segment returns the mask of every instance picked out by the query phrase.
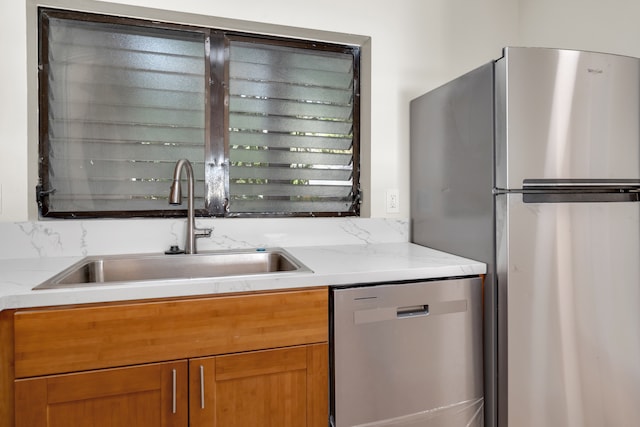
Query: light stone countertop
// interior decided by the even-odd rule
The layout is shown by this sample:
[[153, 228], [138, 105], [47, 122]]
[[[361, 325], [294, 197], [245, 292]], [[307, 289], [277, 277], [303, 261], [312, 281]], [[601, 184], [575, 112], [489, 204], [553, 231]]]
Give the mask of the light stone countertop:
[[487, 267], [482, 263], [409, 243], [380, 243], [376, 244], [292, 247], [283, 248], [313, 271], [298, 273], [275, 273], [264, 275], [155, 281], [49, 290], [32, 290], [37, 285], [84, 257], [49, 257], [14, 259], [0, 259], [0, 310], [18, 308], [173, 297], [310, 287], [427, 279], [484, 274]]

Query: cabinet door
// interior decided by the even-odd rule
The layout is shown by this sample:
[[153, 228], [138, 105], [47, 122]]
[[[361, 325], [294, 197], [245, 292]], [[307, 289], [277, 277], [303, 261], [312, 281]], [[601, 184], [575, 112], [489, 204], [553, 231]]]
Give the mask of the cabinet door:
[[49, 427], [93, 427], [122, 426], [151, 427], [186, 427], [188, 423], [188, 408], [187, 361], [182, 361], [68, 374], [19, 380], [15, 381], [16, 413], [16, 427], [32, 427], [36, 426]]
[[190, 382], [190, 426], [241, 427], [251, 426], [258, 427], [326, 427], [328, 422], [328, 346], [327, 343], [244, 353], [191, 360], [189, 368]]

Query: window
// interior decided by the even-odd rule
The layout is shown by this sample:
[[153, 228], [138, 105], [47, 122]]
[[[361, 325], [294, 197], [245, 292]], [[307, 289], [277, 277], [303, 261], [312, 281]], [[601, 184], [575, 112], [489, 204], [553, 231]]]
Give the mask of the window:
[[359, 214], [359, 47], [271, 37], [108, 16], [47, 9], [40, 9], [39, 87], [40, 157], [38, 198], [41, 214], [47, 217], [97, 217], [182, 216], [184, 207], [168, 205], [169, 187], [176, 161], [184, 157], [194, 165], [196, 206], [200, 216], [334, 216]]

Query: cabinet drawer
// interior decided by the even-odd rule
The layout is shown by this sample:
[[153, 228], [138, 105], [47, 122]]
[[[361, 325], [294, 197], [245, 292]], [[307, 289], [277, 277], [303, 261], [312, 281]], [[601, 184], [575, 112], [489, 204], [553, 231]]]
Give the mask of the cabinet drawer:
[[94, 306], [17, 311], [14, 320], [15, 344], [15, 370], [17, 378], [205, 356], [298, 345], [328, 341], [328, 288], [309, 289], [258, 294], [252, 294]]

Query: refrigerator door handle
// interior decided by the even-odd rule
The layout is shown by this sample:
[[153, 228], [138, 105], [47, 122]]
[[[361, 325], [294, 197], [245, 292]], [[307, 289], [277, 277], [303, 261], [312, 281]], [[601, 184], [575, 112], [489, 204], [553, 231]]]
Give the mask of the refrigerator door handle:
[[640, 180], [636, 179], [523, 179], [523, 189], [527, 190], [530, 189], [542, 190], [547, 189], [560, 189], [591, 190], [596, 189], [605, 190], [628, 189], [636, 189], [640, 188]]
[[585, 191], [581, 192], [575, 192], [565, 190], [538, 192], [523, 192], [523, 203], [580, 203], [589, 202], [593, 203], [604, 202], [640, 202], [640, 194], [637, 190], [631, 191], [609, 192], [589, 192]]
[[602, 202], [640, 202], [640, 181], [633, 179], [600, 179], [596, 180], [590, 179], [524, 179], [522, 190], [508, 190], [507, 193], [522, 193], [524, 203], [543, 203]]

